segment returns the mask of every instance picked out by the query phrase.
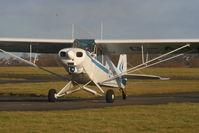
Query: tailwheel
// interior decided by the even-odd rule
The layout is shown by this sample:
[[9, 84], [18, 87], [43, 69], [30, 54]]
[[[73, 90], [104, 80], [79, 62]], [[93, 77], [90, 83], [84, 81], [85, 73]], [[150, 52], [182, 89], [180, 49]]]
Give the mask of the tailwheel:
[[113, 103], [115, 98], [115, 95], [113, 90], [111, 89], [109, 89], [106, 93], [106, 102], [109, 103]]
[[127, 96], [124, 90], [122, 90], [122, 97], [124, 101], [127, 97]]
[[56, 102], [57, 98], [55, 96], [56, 92], [57, 93], [55, 89], [50, 89], [48, 93], [48, 101], [51, 102]]

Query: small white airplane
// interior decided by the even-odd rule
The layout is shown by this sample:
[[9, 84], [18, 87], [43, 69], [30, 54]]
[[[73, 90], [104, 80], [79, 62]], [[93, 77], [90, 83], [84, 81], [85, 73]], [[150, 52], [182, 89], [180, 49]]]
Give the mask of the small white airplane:
[[[55, 102], [58, 98], [63, 96], [69, 94], [82, 90], [86, 91], [97, 96], [101, 96], [105, 95], [106, 102], [110, 103], [114, 102], [115, 96], [114, 92], [111, 88], [105, 92], [102, 87], [106, 86], [120, 89], [122, 94], [123, 99], [126, 99], [126, 94], [125, 87], [128, 77], [138, 77], [158, 79], [164, 80], [165, 79], [157, 76], [149, 75], [129, 74], [134, 72], [172, 59], [183, 55], [187, 52], [192, 53], [199, 53], [199, 39], [191, 39], [169, 40], [102, 40], [86, 39], [64, 40], [38, 39], [18, 39], [0, 38], [0, 51], [4, 54], [18, 59], [26, 63], [35, 67], [51, 73], [62, 78], [63, 77], [55, 73], [37, 65], [34, 62], [25, 60], [15, 55], [11, 52], [49, 53], [58, 54], [59, 57], [63, 64], [63, 66], [70, 76], [68, 79], [64, 78], [65, 81], [69, 81], [66, 86], [57, 93], [55, 89], [50, 89], [48, 94], [48, 98], [49, 102]], [[127, 54], [136, 54], [138, 53], [142, 54], [142, 64], [136, 66], [129, 69], [127, 69]], [[107, 55], [110, 54], [120, 54], [118, 64], [116, 67]], [[148, 54], [161, 54], [161, 55], [150, 60], [145, 60], [148, 56]], [[100, 90], [96, 91], [88, 87], [89, 84], [94, 85]]]

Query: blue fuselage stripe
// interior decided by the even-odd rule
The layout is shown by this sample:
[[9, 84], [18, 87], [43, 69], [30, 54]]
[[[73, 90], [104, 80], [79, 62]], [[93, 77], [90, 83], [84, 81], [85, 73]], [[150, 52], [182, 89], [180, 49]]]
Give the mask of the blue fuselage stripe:
[[109, 70], [100, 64], [95, 60], [87, 53], [87, 55], [95, 65], [105, 72], [108, 73], [109, 73]]

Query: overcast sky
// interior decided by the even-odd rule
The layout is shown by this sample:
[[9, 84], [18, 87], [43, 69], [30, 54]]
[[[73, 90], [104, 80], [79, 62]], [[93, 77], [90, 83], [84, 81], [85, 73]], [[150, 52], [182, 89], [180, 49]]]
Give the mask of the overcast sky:
[[37, 38], [71, 39], [71, 30], [72, 24], [75, 24], [75, 38], [100, 38], [100, 24], [103, 20], [104, 30], [103, 35], [104, 39], [134, 39], [151, 38], [155, 39], [166, 38], [199, 38], [199, 0], [0, 0], [0, 37]]

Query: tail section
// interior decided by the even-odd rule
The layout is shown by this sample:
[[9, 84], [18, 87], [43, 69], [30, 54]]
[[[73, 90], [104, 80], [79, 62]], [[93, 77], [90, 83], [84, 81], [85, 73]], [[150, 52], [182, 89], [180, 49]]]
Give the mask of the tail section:
[[119, 59], [118, 63], [117, 68], [120, 73], [127, 71], [127, 55], [125, 54], [121, 54], [119, 58]]

